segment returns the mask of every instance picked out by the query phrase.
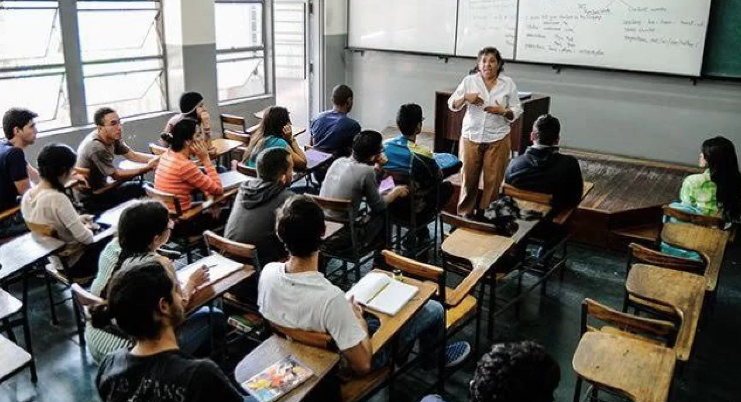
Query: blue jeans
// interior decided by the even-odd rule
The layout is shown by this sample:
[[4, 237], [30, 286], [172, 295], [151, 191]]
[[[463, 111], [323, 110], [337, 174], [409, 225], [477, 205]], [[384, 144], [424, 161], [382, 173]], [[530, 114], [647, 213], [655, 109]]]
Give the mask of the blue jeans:
[[211, 341], [211, 329], [209, 325], [209, 316], [213, 329], [214, 345], [222, 344], [227, 331], [227, 325], [226, 318], [223, 312], [216, 308], [202, 307], [193, 313], [177, 328], [176, 333], [179, 347], [184, 352], [188, 354], [193, 355], [199, 352], [210, 349]]
[[432, 394], [424, 397], [420, 402], [445, 402], [445, 401], [440, 395]]
[[[398, 350], [403, 351], [410, 350], [413, 346], [415, 340], [419, 339], [419, 351], [432, 351], [435, 347], [443, 338], [445, 327], [444, 317], [445, 311], [442, 305], [438, 301], [430, 300], [423, 306], [416, 315], [402, 327], [398, 335], [399, 346]], [[390, 345], [387, 345], [373, 357], [372, 368], [375, 369], [387, 366], [390, 362]], [[378, 320], [374, 318], [369, 318], [368, 323], [369, 331], [371, 335], [377, 330], [380, 324]], [[427, 353], [423, 365], [434, 364], [435, 353]]]

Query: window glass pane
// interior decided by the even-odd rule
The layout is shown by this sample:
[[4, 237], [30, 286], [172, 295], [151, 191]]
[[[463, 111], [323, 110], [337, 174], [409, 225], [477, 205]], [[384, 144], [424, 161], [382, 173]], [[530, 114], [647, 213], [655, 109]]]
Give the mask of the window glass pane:
[[0, 3], [0, 67], [9, 68], [30, 65], [47, 65], [64, 63], [59, 20], [59, 14], [56, 1], [38, 2], [5, 1]]
[[88, 121], [92, 121], [95, 110], [103, 106], [109, 106], [117, 110], [120, 116], [129, 116], [152, 112], [162, 111], [166, 109], [166, 97], [164, 87], [164, 72], [161, 65], [150, 68], [145, 68], [152, 61], [132, 62], [104, 64], [84, 67], [85, 77], [84, 81], [87, 104]]
[[220, 3], [216, 2], [215, 9], [216, 45], [218, 50], [236, 49], [263, 45], [263, 37], [262, 4], [238, 3]]
[[78, 19], [82, 57], [83, 61], [152, 56], [162, 55], [162, 43], [159, 25], [160, 12], [156, 2], [83, 2], [78, 12]]
[[13, 107], [21, 107], [26, 108], [38, 114], [37, 123], [39, 131], [71, 126], [66, 83], [63, 69], [51, 69], [49, 70], [34, 71], [34, 75], [28, 75], [18, 78], [13, 78], [6, 74], [0, 75], [0, 93], [6, 94], [0, 98], [0, 114]]
[[265, 70], [264, 59], [261, 53], [255, 57], [255, 52], [251, 52], [247, 57], [237, 58], [232, 54], [227, 56], [217, 55], [217, 74], [219, 98], [220, 101], [244, 98], [264, 94], [265, 92]]

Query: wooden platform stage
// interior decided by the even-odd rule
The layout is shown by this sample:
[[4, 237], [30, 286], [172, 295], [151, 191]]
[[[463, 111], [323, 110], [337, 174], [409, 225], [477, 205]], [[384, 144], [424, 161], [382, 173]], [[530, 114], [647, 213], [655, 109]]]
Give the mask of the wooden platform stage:
[[[620, 156], [562, 148], [563, 153], [572, 155], [579, 159], [584, 179], [595, 184], [593, 189], [582, 202], [577, 212], [574, 216], [571, 229], [574, 240], [606, 248], [622, 249], [631, 241], [640, 240], [648, 242], [657, 237], [661, 226], [661, 206], [678, 199], [680, 188], [683, 180], [687, 175], [700, 172], [699, 168]], [[457, 188], [447, 209], [455, 212], [454, 206], [457, 201], [460, 182], [457, 177], [451, 177], [452, 181]], [[419, 144], [432, 147], [433, 133], [422, 133], [418, 139]], [[399, 131], [391, 127], [383, 131], [384, 138], [390, 138]]]

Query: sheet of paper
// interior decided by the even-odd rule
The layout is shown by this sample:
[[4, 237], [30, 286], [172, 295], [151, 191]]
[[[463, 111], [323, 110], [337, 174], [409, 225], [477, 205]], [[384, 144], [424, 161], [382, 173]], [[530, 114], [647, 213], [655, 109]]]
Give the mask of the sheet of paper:
[[366, 306], [373, 309], [392, 316], [398, 313], [416, 294], [420, 290], [416, 287], [393, 279], [391, 279], [386, 287], [371, 300]]
[[209, 282], [200, 287], [204, 287], [219, 281], [234, 272], [242, 268], [243, 264], [229, 259], [218, 254], [213, 254], [180, 269], [177, 273], [178, 280], [183, 287], [185, 285], [194, 271], [204, 265], [207, 267], [209, 275]]

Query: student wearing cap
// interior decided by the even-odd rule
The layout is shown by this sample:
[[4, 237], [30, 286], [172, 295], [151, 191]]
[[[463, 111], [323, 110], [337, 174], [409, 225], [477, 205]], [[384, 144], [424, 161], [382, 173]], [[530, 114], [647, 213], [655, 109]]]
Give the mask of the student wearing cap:
[[172, 117], [167, 123], [163, 131], [165, 133], [171, 133], [175, 124], [184, 118], [189, 118], [195, 120], [198, 124], [196, 135], [196, 139], [210, 141], [211, 129], [211, 122], [209, 113], [204, 103], [202, 94], [195, 92], [186, 92], [181, 95], [179, 102], [179, 106], [181, 113]]

